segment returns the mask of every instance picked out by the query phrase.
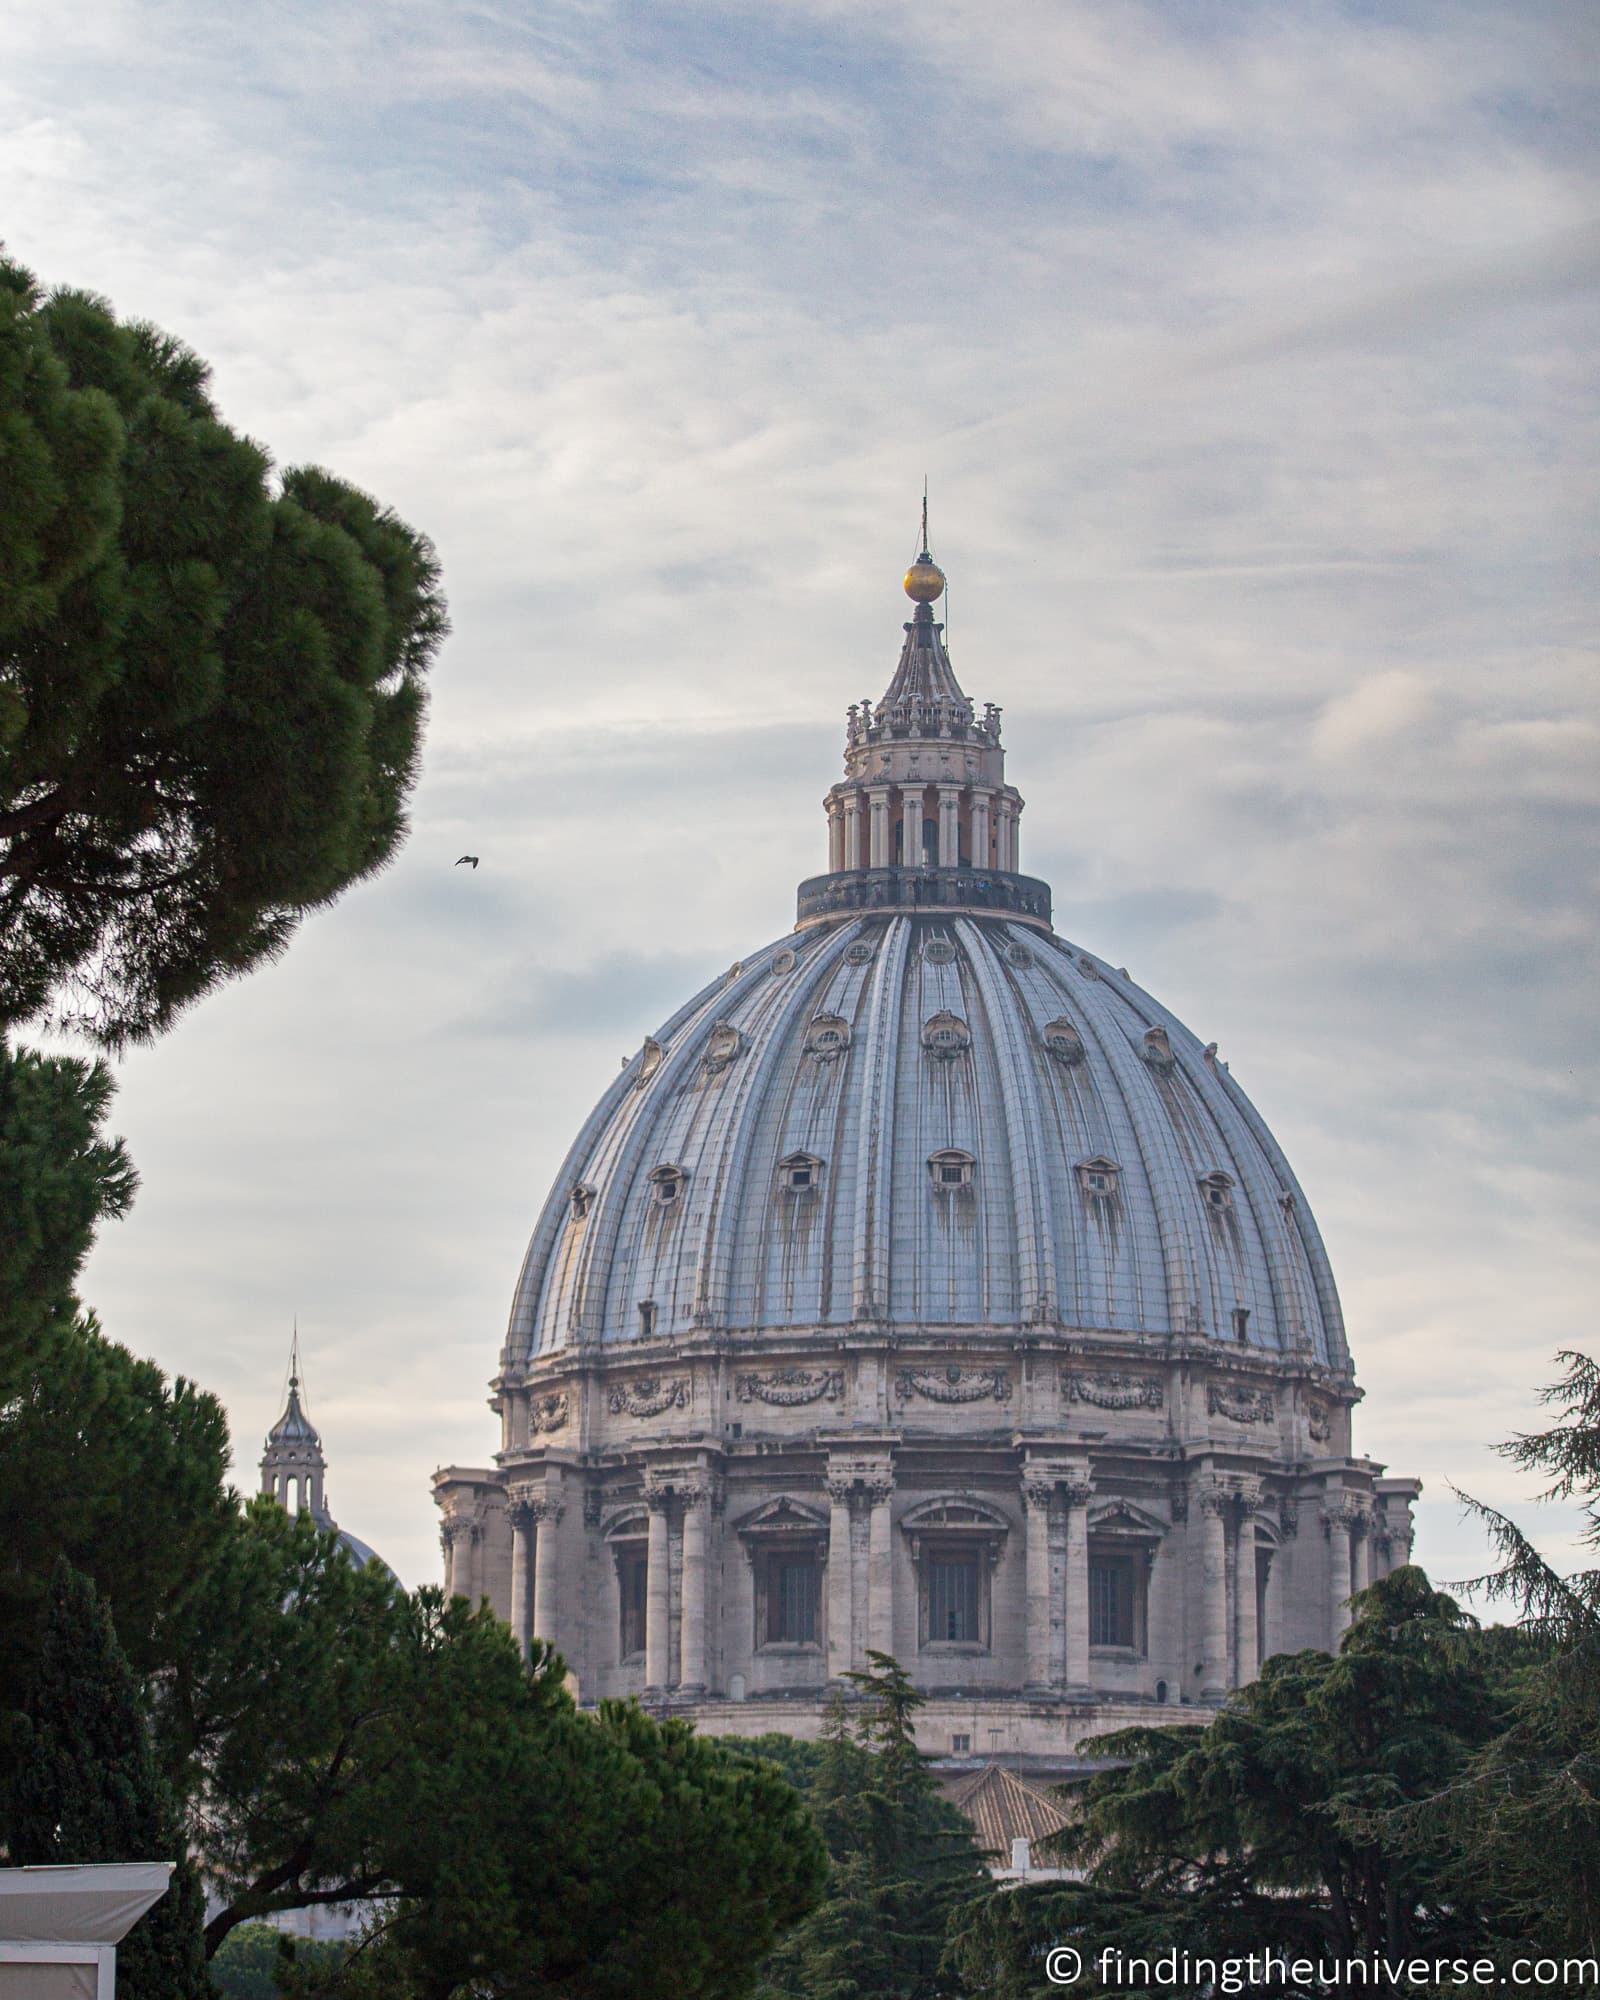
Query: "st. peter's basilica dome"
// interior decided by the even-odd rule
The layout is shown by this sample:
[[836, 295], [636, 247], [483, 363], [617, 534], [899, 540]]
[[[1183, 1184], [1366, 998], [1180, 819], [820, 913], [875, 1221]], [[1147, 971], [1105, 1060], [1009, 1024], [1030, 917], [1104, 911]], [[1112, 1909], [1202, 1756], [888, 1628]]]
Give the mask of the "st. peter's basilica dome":
[[557, 1644], [586, 1699], [631, 1691], [725, 1731], [815, 1731], [825, 1690], [872, 1648], [900, 1656], [926, 1694], [930, 1748], [1056, 1756], [1082, 1731], [1085, 1704], [1110, 1723], [1153, 1704], [1212, 1705], [1274, 1650], [1335, 1642], [1353, 1589], [1408, 1555], [1415, 1486], [1350, 1453], [1354, 1379], [1336, 1289], [1312, 1214], [1274, 1137], [1219, 1057], [1121, 970], [1053, 933], [1049, 886], [1019, 872], [1020, 795], [1006, 780], [998, 708], [976, 709], [959, 686], [932, 608], [945, 583], [924, 546], [905, 581], [916, 608], [888, 691], [849, 710], [843, 779], [827, 795], [829, 870], [801, 884], [795, 928], [737, 962], [644, 1039], [579, 1132], [533, 1231], [493, 1389], [502, 1437], [494, 1465], [437, 1474], [452, 1589], [489, 1596], [518, 1632]]

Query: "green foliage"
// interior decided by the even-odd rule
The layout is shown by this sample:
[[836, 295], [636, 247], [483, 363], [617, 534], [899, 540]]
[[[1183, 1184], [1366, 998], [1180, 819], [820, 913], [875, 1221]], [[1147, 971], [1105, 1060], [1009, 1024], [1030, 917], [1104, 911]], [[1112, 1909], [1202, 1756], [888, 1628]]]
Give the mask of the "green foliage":
[[73, 1326], [80, 1313], [73, 1289], [99, 1221], [126, 1213], [138, 1182], [120, 1141], [105, 1139], [101, 1129], [114, 1087], [105, 1065], [11, 1049], [0, 1039], [0, 1215], [6, 1219], [0, 1234], [0, 1409], [22, 1388], [54, 1337]]
[[208, 1966], [214, 1990], [225, 2000], [275, 2000], [310, 1978], [318, 1981], [332, 1977], [347, 1959], [347, 1946], [335, 1940], [310, 1940], [292, 1937], [264, 1922], [251, 1922], [232, 1930]]
[[641, 1992], [667, 2000], [736, 2000], [779, 1933], [806, 1913], [820, 1893], [827, 1865], [821, 1842], [796, 1792], [772, 1765], [737, 1745], [698, 1737], [685, 1722], [655, 1722], [633, 1704], [607, 1703], [592, 1717], [569, 1710], [521, 1742], [501, 1738], [502, 1783], [478, 1796], [477, 1846], [452, 1869], [450, 1884], [426, 1901], [404, 1905], [331, 1990], [348, 1998], [440, 2000], [482, 1992], [517, 2000], [559, 1992], [573, 2000], [632, 2000]]
[[141, 1710], [138, 1687], [105, 1608], [89, 1580], [61, 1561], [53, 1578], [44, 1641], [24, 1710], [19, 1760], [13, 1777], [8, 1847], [12, 1865], [177, 1860], [169, 1889], [118, 1947], [118, 1989], [131, 2000], [202, 2000], [209, 1992], [201, 1938], [202, 1898], [170, 1794], [159, 1775]]
[[[173, 1750], [205, 1777], [197, 1824], [213, 1885], [223, 1902], [206, 1933], [215, 1952], [235, 1927], [279, 1911], [331, 1902], [372, 1901], [384, 1908], [379, 1934], [338, 1977], [338, 1991], [449, 1993], [475, 1979], [497, 1994], [563, 1988], [601, 2000], [642, 1991], [716, 2000], [739, 1993], [774, 1938], [815, 1900], [824, 1866], [819, 1842], [792, 1787], [765, 1761], [617, 1703], [580, 1716], [565, 1691], [563, 1663], [540, 1647], [525, 1664], [506, 1627], [489, 1613], [431, 1589], [405, 1594], [378, 1565], [355, 1570], [330, 1533], [258, 1499], [246, 1513], [244, 1534], [217, 1568], [202, 1628], [215, 1637], [175, 1671], [162, 1704]], [[318, 1966], [295, 1974], [313, 1989], [332, 1974]]]
[[46, 1588], [58, 1556], [89, 1574], [109, 1605], [140, 1678], [174, 1669], [197, 1642], [195, 1626], [207, 1577], [237, 1526], [234, 1503], [225, 1485], [228, 1443], [225, 1416], [216, 1400], [102, 1337], [92, 1319], [60, 1331], [15, 1396], [0, 1407], [0, 1514], [7, 1522], [7, 1562], [0, 1569], [0, 1703], [25, 1681], [39, 1644]]
[[942, 1964], [947, 1932], [955, 1918], [988, 1884], [966, 1818], [940, 1796], [914, 1741], [914, 1717], [923, 1701], [898, 1661], [872, 1651], [869, 1670], [848, 1676], [866, 1702], [854, 1729], [842, 1699], [832, 1703], [806, 1795], [826, 1840], [831, 1863], [827, 1897], [770, 1957], [762, 1972], [761, 2000], [928, 2000], [956, 1989]]
[[243, 1533], [215, 1574], [204, 1624], [214, 1641], [175, 1673], [166, 1710], [173, 1749], [204, 1774], [202, 1839], [209, 1872], [223, 1905], [207, 1929], [212, 1951], [236, 1924], [283, 1910], [371, 1897], [447, 1895], [455, 1869], [496, 1864], [482, 1853], [487, 1800], [505, 1779], [506, 1745], [538, 1737], [542, 1726], [569, 1707], [553, 1662], [541, 1657], [527, 1673], [505, 1628], [490, 1615], [431, 1589], [407, 1595], [377, 1563], [357, 1570], [331, 1533], [260, 1498], [247, 1511]]
[[[229, 1442], [218, 1402], [105, 1339], [72, 1290], [99, 1218], [124, 1212], [135, 1180], [122, 1146], [102, 1132], [112, 1084], [103, 1065], [9, 1050], [0, 1042], [0, 1210], [9, 1226], [0, 1231], [0, 1515], [7, 1523], [6, 1562], [0, 1566], [0, 1711], [15, 1711], [38, 1661], [52, 1572], [63, 1557], [96, 1583], [140, 1680], [172, 1670], [195, 1644], [194, 1614], [208, 1574], [237, 1525], [235, 1504], [225, 1485]], [[0, 1807], [13, 1738], [0, 1730]]]
[[1278, 1657], [1204, 1729], [1135, 1729], [1094, 1740], [1095, 1752], [1127, 1761], [1089, 1780], [1075, 1822], [1056, 1839], [1060, 1856], [1086, 1870], [1082, 1884], [1032, 1886], [989, 1901], [953, 1940], [952, 1959], [975, 1994], [997, 2000], [1050, 1992], [1038, 1954], [1056, 1942], [1156, 1957], [1165, 1949], [1243, 1956], [1272, 1947], [1292, 1956], [1480, 1956], [1493, 1903], [1492, 1887], [1464, 1876], [1448, 1848], [1403, 1840], [1388, 1829], [1387, 1812], [1450, 1786], [1503, 1724], [1509, 1695], [1492, 1649], [1452, 1599], [1431, 1589], [1420, 1569], [1403, 1567], [1355, 1599], [1355, 1618], [1337, 1658], [1314, 1652]]
[[[1474, 1759], [1460, 1783], [1426, 1805], [1394, 1818], [1392, 1834], [1423, 1844], [1449, 1843], [1461, 1849], [1464, 1867], [1496, 1885], [1513, 1931], [1545, 1948], [1581, 1956], [1600, 1955], [1600, 1569], [1589, 1567], [1564, 1577], [1546, 1562], [1525, 1534], [1499, 1512], [1470, 1501], [1468, 1507], [1488, 1529], [1500, 1566], [1472, 1586], [1514, 1609], [1526, 1641], [1510, 1726]], [[1504, 1457], [1547, 1482], [1542, 1499], [1582, 1502], [1584, 1547], [1600, 1550], [1600, 1368], [1590, 1356], [1567, 1350], [1557, 1357], [1564, 1373], [1541, 1394], [1558, 1419], [1544, 1431], [1519, 1435], [1500, 1448]]]
[[224, 424], [207, 394], [205, 365], [158, 329], [119, 322], [104, 301], [71, 290], [44, 297], [28, 273], [0, 261], [0, 1026], [51, 1007], [109, 1044], [162, 1029], [187, 1002], [281, 949], [301, 916], [381, 866], [397, 848], [417, 763], [425, 674], [447, 628], [431, 546], [374, 500], [315, 469], [288, 471], [274, 492], [266, 452]]

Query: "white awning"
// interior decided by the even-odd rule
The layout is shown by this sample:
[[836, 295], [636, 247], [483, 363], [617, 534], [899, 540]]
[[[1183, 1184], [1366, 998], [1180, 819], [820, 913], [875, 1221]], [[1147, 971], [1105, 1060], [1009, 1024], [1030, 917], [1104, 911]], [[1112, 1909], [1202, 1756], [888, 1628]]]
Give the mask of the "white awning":
[[47, 1866], [0, 1869], [0, 1953], [7, 1942], [80, 1942], [115, 1945], [166, 1890], [175, 1862], [153, 1862]]
[[45, 1866], [0, 1870], [0, 2000], [110, 2000], [114, 1992], [115, 1946], [168, 1888], [174, 1862]]

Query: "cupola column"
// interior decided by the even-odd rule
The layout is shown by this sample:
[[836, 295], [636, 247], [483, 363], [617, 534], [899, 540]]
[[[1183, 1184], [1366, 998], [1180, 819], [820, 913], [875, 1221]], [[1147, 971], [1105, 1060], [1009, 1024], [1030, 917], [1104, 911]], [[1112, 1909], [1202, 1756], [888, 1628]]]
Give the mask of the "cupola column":
[[707, 1525], [708, 1495], [703, 1485], [680, 1489], [682, 1513], [682, 1598], [680, 1660], [680, 1693], [701, 1695], [706, 1689], [707, 1598]]
[[923, 810], [922, 791], [919, 787], [902, 790], [900, 864], [906, 867], [920, 867], [923, 861], [922, 842]]
[[646, 1496], [649, 1513], [647, 1553], [645, 1677], [647, 1693], [664, 1694], [670, 1685], [670, 1590], [669, 1491], [665, 1486], [647, 1486]]
[[971, 859], [973, 868], [987, 870], [992, 866], [990, 848], [990, 796], [986, 791], [974, 792], [971, 808]]
[[862, 833], [863, 813], [861, 794], [852, 791], [846, 798], [844, 809], [844, 841], [842, 866], [850, 871], [864, 866]]
[[958, 788], [941, 786], [938, 793], [939, 813], [938, 863], [941, 868], [956, 868], [959, 864], [959, 816], [960, 794]]
[[889, 793], [888, 787], [873, 787], [868, 793], [870, 824], [869, 866], [873, 868], [890, 866]]
[[996, 868], [1004, 872], [1017, 872], [1017, 847], [1014, 802], [1002, 796], [995, 801], [996, 825]]
[[1090, 1691], [1088, 1520], [1087, 1510], [1093, 1489], [1087, 1478], [1066, 1482], [1062, 1489], [1066, 1508], [1065, 1649], [1066, 1680], [1069, 1691], [1080, 1693]]
[[828, 866], [830, 874], [838, 872], [844, 867], [844, 810], [839, 797], [830, 796], [827, 805], [828, 829]]

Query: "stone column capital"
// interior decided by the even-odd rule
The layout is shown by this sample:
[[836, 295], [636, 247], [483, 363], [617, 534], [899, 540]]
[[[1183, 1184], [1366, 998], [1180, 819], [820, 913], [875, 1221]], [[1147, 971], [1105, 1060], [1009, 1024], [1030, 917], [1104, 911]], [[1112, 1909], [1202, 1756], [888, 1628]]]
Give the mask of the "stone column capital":
[[891, 1498], [894, 1488], [893, 1466], [882, 1459], [842, 1459], [830, 1459], [825, 1476], [825, 1486], [831, 1500], [850, 1504], [879, 1505]]

